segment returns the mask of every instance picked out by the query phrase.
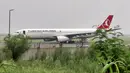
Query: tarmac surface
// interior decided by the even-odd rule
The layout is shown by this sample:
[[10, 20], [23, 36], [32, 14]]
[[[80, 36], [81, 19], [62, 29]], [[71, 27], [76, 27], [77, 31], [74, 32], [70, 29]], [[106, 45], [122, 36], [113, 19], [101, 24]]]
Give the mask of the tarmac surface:
[[[51, 48], [56, 47], [60, 47], [58, 43], [32, 43], [32, 47], [37, 48], [35, 47], [46, 48], [50, 48], [53, 47]], [[64, 47], [78, 47], [82, 45], [80, 44], [72, 43], [74, 44], [70, 43], [72, 44], [66, 43], [65, 43], [61, 46]], [[86, 42], [83, 46], [85, 47], [86, 46], [87, 48], [88, 44]]]
[[[48, 48], [59, 47], [59, 44], [56, 42], [43, 42], [39, 41], [41, 42], [32, 42], [31, 47], [32, 48], [39, 48], [37, 47], [42, 48]], [[81, 44], [71, 43], [64, 43], [62, 47], [77, 47], [81, 46]], [[8, 35], [5, 33], [0, 33], [0, 47], [4, 47], [5, 45], [3, 41], [4, 37]], [[83, 43], [85, 44], [84, 47], [87, 47], [88, 45], [88, 43]]]
[[[47, 43], [43, 42], [45, 43], [33, 43], [31, 44], [31, 48], [49, 48], [60, 47], [58, 43]], [[69, 44], [65, 43], [67, 44], [64, 43], [62, 47], [80, 47], [82, 45], [80, 44], [72, 43], [74, 44], [70, 43], [72, 44]], [[2, 41], [0, 44], [0, 47], [4, 47], [5, 45]], [[82, 46], [86, 47], [88, 46], [88, 45], [86, 42], [85, 45]]]

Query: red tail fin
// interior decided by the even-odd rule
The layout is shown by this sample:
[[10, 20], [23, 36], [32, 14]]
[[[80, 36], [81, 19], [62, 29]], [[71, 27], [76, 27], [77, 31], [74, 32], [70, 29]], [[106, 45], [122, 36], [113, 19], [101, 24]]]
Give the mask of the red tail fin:
[[96, 28], [98, 29], [109, 29], [109, 27], [112, 21], [113, 17], [113, 15], [109, 15], [105, 21], [104, 21], [102, 25], [101, 23], [101, 25]]

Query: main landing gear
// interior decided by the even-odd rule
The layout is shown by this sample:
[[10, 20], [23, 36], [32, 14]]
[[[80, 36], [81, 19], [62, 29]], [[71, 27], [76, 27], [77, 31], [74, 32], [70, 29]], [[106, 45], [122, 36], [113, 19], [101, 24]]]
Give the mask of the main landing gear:
[[81, 38], [80, 40], [76, 42], [76, 47], [79, 48], [88, 47], [89, 43], [87, 38]]
[[59, 42], [59, 47], [63, 48], [61, 47], [63, 47], [63, 43], [61, 42]]

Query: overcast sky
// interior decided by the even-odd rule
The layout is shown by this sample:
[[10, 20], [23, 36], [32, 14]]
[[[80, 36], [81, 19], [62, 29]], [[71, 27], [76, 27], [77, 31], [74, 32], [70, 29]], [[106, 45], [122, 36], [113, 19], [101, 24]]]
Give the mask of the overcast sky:
[[128, 34], [130, 34], [130, 12], [130, 1], [128, 0], [0, 0], [0, 33], [8, 32], [8, 16], [9, 16], [8, 12], [10, 8], [16, 9], [12, 12], [11, 23], [11, 32], [13, 32], [20, 29], [29, 28], [92, 28], [93, 25], [101, 24], [106, 18], [109, 14], [113, 14], [114, 16], [111, 27], [118, 25], [122, 28], [123, 33]]

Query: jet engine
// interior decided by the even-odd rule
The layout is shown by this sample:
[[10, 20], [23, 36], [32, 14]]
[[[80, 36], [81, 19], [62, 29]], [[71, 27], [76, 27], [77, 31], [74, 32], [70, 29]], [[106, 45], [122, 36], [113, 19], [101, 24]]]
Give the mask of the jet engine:
[[57, 36], [57, 41], [62, 42], [71, 40], [67, 37], [65, 36]]

